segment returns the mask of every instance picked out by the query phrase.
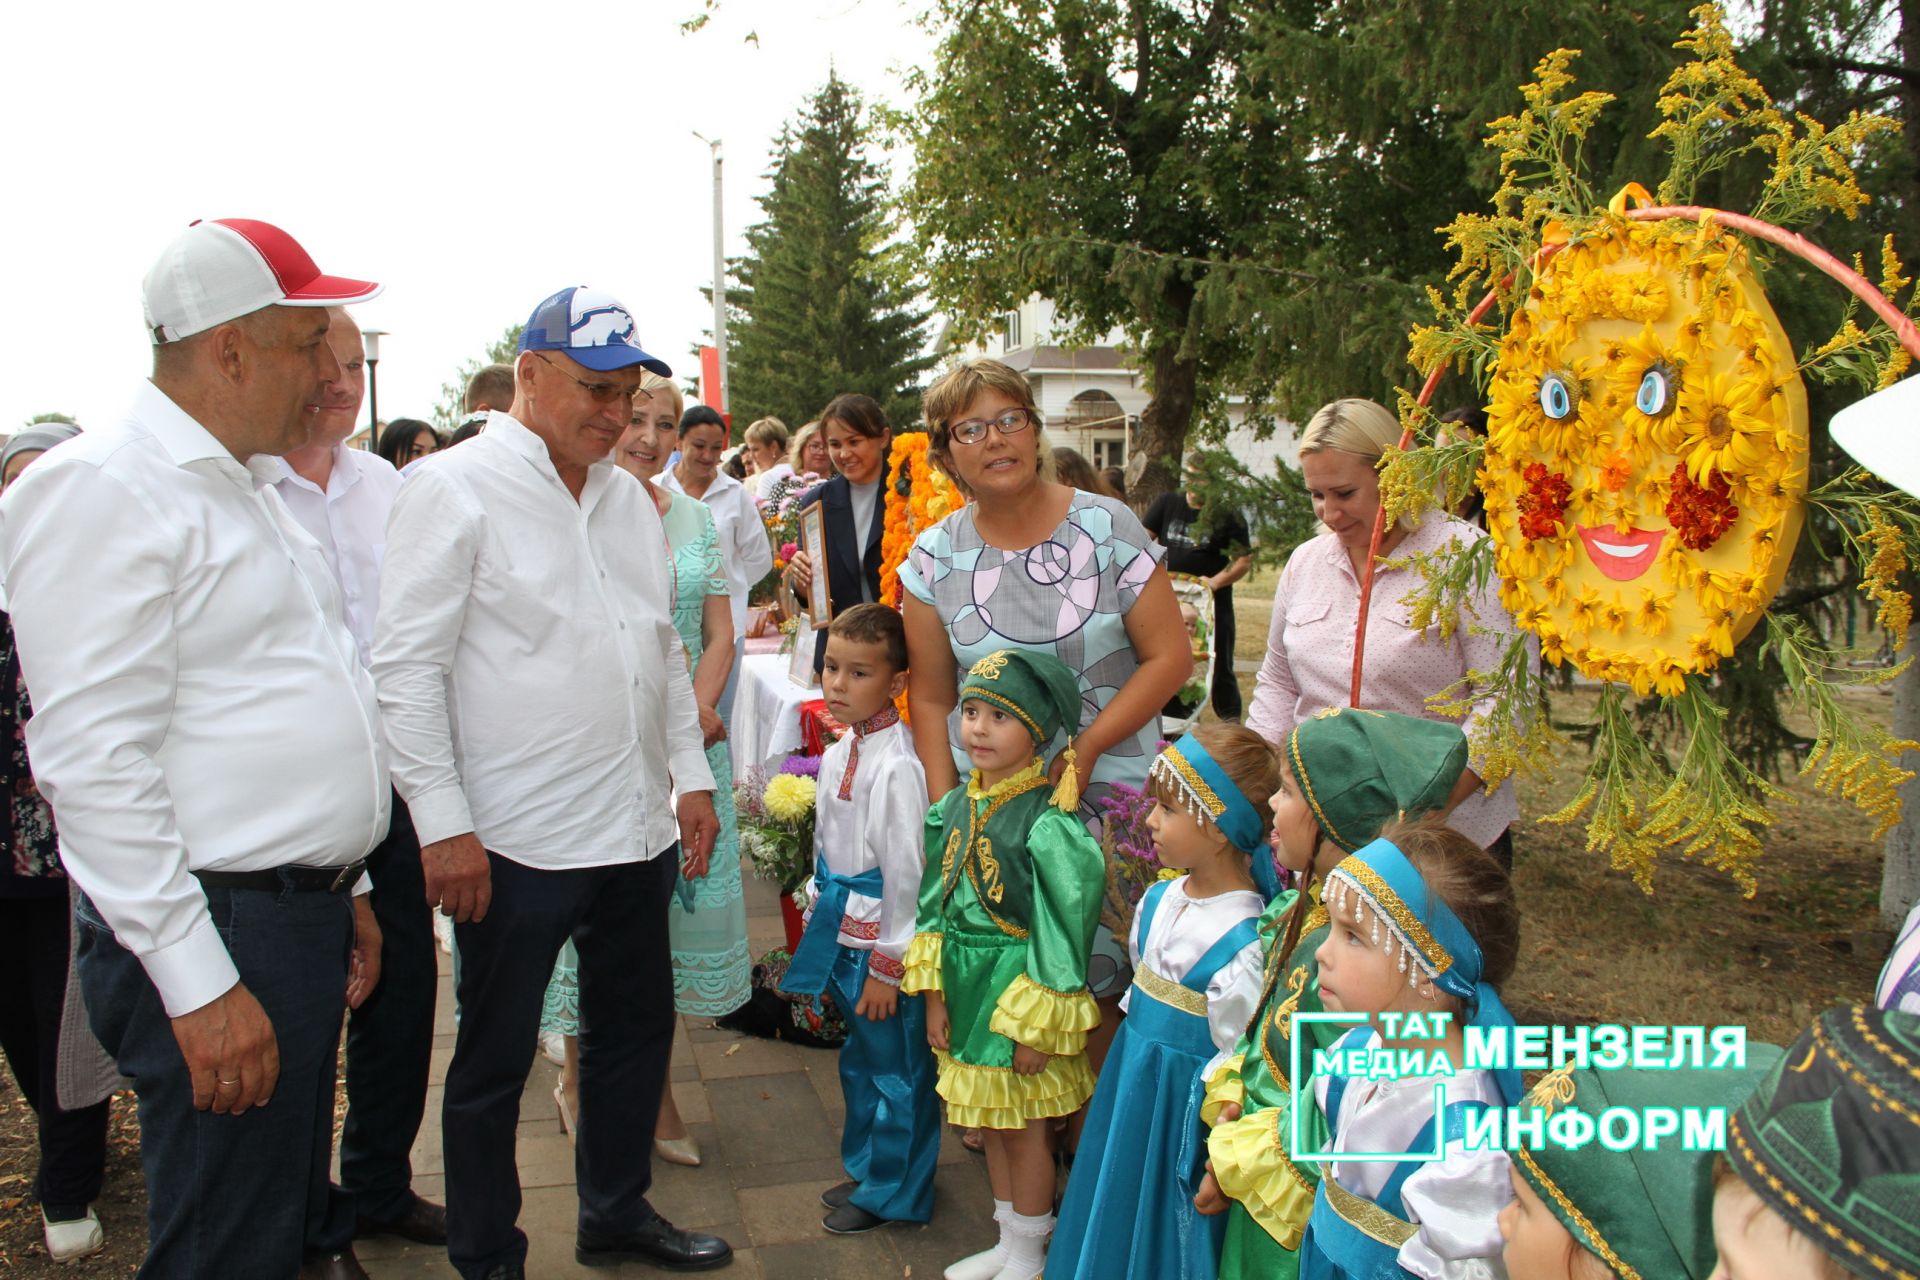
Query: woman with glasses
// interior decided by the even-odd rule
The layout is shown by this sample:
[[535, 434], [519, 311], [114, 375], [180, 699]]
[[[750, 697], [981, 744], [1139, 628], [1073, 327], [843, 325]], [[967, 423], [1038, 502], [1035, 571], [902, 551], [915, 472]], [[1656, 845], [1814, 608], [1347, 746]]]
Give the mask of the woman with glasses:
[[[820, 415], [820, 426], [836, 475], [802, 495], [796, 509], [803, 510], [816, 501], [822, 503], [828, 563], [815, 567], [805, 551], [797, 552], [785, 570], [789, 587], [803, 603], [809, 600], [823, 569], [832, 613], [836, 614], [855, 605], [879, 600], [886, 466], [892, 439], [892, 428], [878, 402], [863, 394], [844, 394], [836, 397]], [[826, 630], [820, 629], [815, 638], [814, 668], [818, 674], [824, 661]]]
[[[1101, 803], [1116, 783], [1143, 789], [1156, 749], [1160, 708], [1187, 682], [1193, 668], [1190, 647], [1159, 547], [1124, 503], [1056, 482], [1053, 455], [1025, 377], [998, 361], [977, 360], [947, 373], [926, 392], [923, 404], [929, 435], [928, 456], [972, 501], [919, 536], [899, 571], [910, 661], [909, 700], [914, 737], [932, 795], [943, 795], [957, 784], [967, 766], [956, 708], [958, 680], [977, 660], [998, 649], [1014, 647], [1049, 653], [1075, 671], [1084, 705], [1071, 743], [1082, 786], [1080, 814], [1097, 833]], [[1096, 1070], [1118, 1017], [1117, 1004], [1132, 978], [1124, 947], [1102, 926], [1089, 968], [1088, 986], [1102, 1006], [1103, 1026], [1088, 1043]], [[1059, 740], [1046, 753], [1056, 780], [1067, 766]]]

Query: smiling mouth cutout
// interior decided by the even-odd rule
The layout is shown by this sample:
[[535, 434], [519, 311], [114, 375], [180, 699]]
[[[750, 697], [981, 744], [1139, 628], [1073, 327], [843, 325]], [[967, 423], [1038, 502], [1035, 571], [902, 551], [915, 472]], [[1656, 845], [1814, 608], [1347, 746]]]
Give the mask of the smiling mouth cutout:
[[1590, 560], [1606, 578], [1624, 583], [1639, 578], [1652, 566], [1668, 530], [1643, 531], [1635, 527], [1622, 535], [1612, 525], [1592, 526], [1579, 526], [1579, 535]]

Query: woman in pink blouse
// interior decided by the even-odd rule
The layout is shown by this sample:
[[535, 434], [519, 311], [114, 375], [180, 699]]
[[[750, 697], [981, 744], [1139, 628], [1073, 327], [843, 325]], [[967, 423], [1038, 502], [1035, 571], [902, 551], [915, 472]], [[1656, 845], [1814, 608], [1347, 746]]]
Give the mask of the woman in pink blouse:
[[[1301, 433], [1299, 448], [1302, 475], [1325, 532], [1295, 549], [1278, 582], [1267, 653], [1259, 673], [1246, 724], [1278, 747], [1296, 723], [1328, 706], [1348, 706], [1361, 583], [1379, 501], [1377, 466], [1385, 447], [1397, 443], [1402, 430], [1391, 411], [1365, 399], [1342, 399], [1320, 408]], [[1497, 581], [1470, 599], [1473, 615], [1442, 640], [1437, 625], [1416, 631], [1402, 599], [1422, 583], [1417, 568], [1377, 568], [1367, 627], [1360, 706], [1441, 720], [1426, 700], [1447, 690], [1472, 670], [1493, 670], [1516, 628], [1498, 598]], [[1474, 758], [1456, 786], [1449, 823], [1512, 867], [1510, 827], [1518, 813], [1511, 780], [1487, 794]], [[1486, 536], [1482, 531], [1436, 509], [1415, 523], [1403, 519], [1383, 532], [1379, 557], [1393, 560]], [[1478, 721], [1494, 711], [1491, 697], [1475, 701], [1461, 725], [1470, 735]]]

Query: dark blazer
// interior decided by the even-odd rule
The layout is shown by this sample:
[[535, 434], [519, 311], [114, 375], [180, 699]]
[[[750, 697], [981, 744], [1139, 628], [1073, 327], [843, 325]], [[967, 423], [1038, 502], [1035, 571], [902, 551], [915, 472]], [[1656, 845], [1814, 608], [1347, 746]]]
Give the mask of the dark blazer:
[[[796, 511], [820, 500], [823, 506], [827, 555], [825, 570], [832, 612], [837, 613], [862, 602], [861, 584], [864, 579], [868, 594], [876, 601], [879, 597], [887, 477], [883, 474], [880, 489], [877, 493], [871, 522], [863, 540], [857, 539], [853, 525], [850, 486], [844, 476], [835, 476], [801, 495]], [[816, 635], [815, 672], [819, 672], [824, 664], [825, 630]]]

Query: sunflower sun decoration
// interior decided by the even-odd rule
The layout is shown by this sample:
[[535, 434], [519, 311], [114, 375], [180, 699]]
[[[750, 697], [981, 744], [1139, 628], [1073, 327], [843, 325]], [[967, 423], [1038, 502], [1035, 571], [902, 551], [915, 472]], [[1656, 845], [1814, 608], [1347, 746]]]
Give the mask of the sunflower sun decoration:
[[[1905, 372], [1909, 358], [1887, 325], [1848, 318], [1832, 339], [1797, 358], [1753, 270], [1764, 245], [1706, 218], [1634, 219], [1628, 207], [1687, 203], [1696, 180], [1747, 150], [1767, 156], [1772, 169], [1753, 216], [1787, 227], [1836, 212], [1850, 218], [1867, 202], [1846, 159], [1891, 121], [1858, 112], [1834, 128], [1774, 110], [1764, 89], [1738, 66], [1719, 9], [1702, 5], [1659, 103], [1672, 169], [1655, 196], [1634, 183], [1603, 206], [1579, 169], [1580, 144], [1612, 96], [1573, 90], [1572, 50], [1550, 53], [1523, 92], [1526, 109], [1491, 126], [1504, 177], [1490, 213], [1463, 215], [1445, 230], [1458, 256], [1451, 295], [1431, 292], [1438, 322], [1413, 330], [1411, 359], [1424, 375], [1448, 366], [1473, 375], [1488, 407], [1488, 439], [1437, 444], [1432, 414], [1403, 392], [1400, 411], [1417, 444], [1383, 459], [1381, 487], [1388, 521], [1480, 486], [1490, 537], [1458, 552], [1414, 557], [1424, 583], [1406, 598], [1416, 625], [1474, 626], [1464, 598], [1492, 578], [1522, 631], [1495, 671], [1475, 672], [1432, 704], [1454, 714], [1490, 692], [1500, 704], [1473, 745], [1489, 788], [1520, 769], [1546, 773], [1561, 741], [1546, 719], [1542, 677], [1526, 660], [1529, 634], [1546, 660], [1601, 682], [1591, 763], [1574, 801], [1545, 822], [1587, 821], [1587, 844], [1650, 891], [1656, 854], [1673, 846], [1729, 874], [1752, 895], [1763, 830], [1782, 794], [1735, 757], [1722, 730], [1727, 711], [1708, 694], [1714, 670], [1756, 626], [1788, 679], [1784, 701], [1812, 721], [1816, 738], [1803, 770], [1871, 818], [1876, 841], [1898, 820], [1903, 751], [1920, 749], [1859, 718], [1838, 694], [1844, 686], [1889, 680], [1909, 662], [1861, 675], [1799, 618], [1770, 612], [1811, 504], [1835, 524], [1890, 644], [1903, 649], [1912, 606], [1897, 579], [1920, 559], [1920, 504], [1855, 468], [1808, 492], [1808, 413], [1802, 374], [1888, 387]], [[1663, 698], [1682, 744], [1672, 760], [1642, 731], [1629, 698]], [[1879, 289], [1912, 315], [1915, 299], [1890, 240], [1883, 246]], [[1476, 320], [1472, 303], [1491, 289], [1495, 310]]]

